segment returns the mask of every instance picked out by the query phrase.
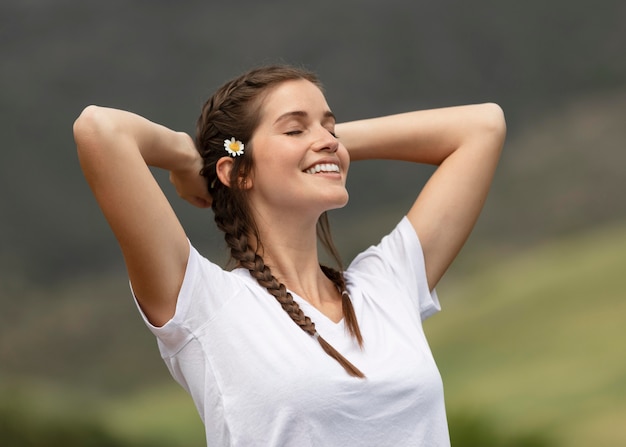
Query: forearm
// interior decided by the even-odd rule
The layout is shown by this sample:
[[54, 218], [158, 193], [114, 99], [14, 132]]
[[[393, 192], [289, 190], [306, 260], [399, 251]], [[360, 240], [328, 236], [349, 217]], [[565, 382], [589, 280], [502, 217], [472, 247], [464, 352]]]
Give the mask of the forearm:
[[74, 126], [74, 131], [79, 149], [94, 150], [105, 150], [114, 157], [116, 151], [124, 151], [137, 150], [147, 165], [165, 169], [169, 171], [175, 171], [187, 169], [196, 162], [199, 155], [196, 151], [190, 150], [194, 145], [187, 142], [189, 136], [181, 132], [174, 131], [131, 112], [103, 107], [89, 106], [81, 114]]
[[439, 165], [450, 155], [460, 147], [483, 142], [487, 145], [500, 146], [504, 133], [504, 121], [501, 109], [496, 104], [481, 104], [412, 112], [339, 124], [335, 128], [340, 139], [349, 151], [352, 160], [377, 159], [392, 159]]

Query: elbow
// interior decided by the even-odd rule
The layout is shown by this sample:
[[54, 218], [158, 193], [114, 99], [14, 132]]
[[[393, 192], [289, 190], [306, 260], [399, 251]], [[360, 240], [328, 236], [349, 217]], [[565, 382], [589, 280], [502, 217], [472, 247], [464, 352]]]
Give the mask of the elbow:
[[93, 105], [90, 105], [85, 108], [74, 122], [73, 127], [73, 134], [75, 143], [79, 154], [89, 151], [97, 147], [107, 133], [112, 129], [105, 108]]
[[85, 108], [74, 122], [73, 127], [73, 133], [76, 144], [80, 146], [80, 142], [90, 135], [92, 135], [96, 132], [98, 120], [98, 115], [99, 107], [94, 105], [90, 105]]
[[505, 140], [507, 131], [505, 115], [503, 110], [497, 103], [487, 103], [482, 105], [483, 109], [483, 119], [484, 117], [483, 131], [494, 142], [494, 146], [501, 150]]

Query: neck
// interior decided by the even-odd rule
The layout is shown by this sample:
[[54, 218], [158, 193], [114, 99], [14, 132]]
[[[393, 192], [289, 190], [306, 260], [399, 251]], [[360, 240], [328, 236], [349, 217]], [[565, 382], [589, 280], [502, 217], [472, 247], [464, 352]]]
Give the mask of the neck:
[[270, 267], [274, 276], [289, 289], [308, 301], [332, 319], [337, 320], [341, 318], [334, 307], [341, 298], [333, 282], [326, 277], [319, 265], [317, 236], [316, 229], [317, 219], [305, 221], [299, 216], [295, 216], [290, 212], [291, 216], [286, 215], [267, 219], [257, 217], [257, 225], [260, 233], [262, 244], [262, 255], [266, 265]]
[[275, 276], [285, 283], [288, 278], [297, 277], [296, 271], [302, 275], [309, 276], [319, 270], [318, 253], [316, 231], [316, 222], [301, 222], [287, 216], [282, 216], [271, 220], [257, 219], [262, 245], [262, 255], [266, 264], [270, 266]]

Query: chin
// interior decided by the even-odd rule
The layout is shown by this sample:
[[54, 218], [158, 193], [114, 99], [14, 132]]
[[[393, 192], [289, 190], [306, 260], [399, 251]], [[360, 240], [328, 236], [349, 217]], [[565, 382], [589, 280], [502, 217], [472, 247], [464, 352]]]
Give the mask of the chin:
[[346, 191], [342, 198], [337, 197], [333, 204], [329, 206], [328, 210], [336, 209], [340, 209], [346, 206], [349, 200], [349, 196], [347, 192]]

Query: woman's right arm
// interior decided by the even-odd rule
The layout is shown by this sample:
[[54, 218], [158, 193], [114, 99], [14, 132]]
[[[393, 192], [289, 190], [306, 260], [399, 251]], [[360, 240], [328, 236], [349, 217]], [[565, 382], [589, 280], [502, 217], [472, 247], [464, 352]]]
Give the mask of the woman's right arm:
[[191, 138], [185, 133], [173, 131], [130, 112], [94, 106], [88, 106], [74, 123], [74, 135], [81, 167], [99, 205], [120, 245], [135, 295], [148, 319], [156, 326], [164, 325], [174, 314], [177, 298], [185, 272], [189, 251], [189, 246], [184, 230], [165, 196], [150, 171], [149, 165], [171, 171], [174, 178], [197, 184], [196, 190], [206, 192], [188, 200], [199, 206], [209, 206], [210, 200], [204, 179], [198, 174], [203, 164]]

